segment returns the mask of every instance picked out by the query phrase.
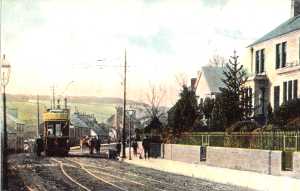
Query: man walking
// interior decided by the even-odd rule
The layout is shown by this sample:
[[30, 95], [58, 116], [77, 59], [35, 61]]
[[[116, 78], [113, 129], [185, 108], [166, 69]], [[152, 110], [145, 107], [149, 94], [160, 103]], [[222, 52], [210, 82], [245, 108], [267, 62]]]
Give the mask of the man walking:
[[144, 151], [144, 155], [145, 161], [147, 157], [149, 160], [150, 150], [150, 141], [148, 136], [147, 136], [143, 139], [142, 144]]
[[136, 140], [134, 138], [133, 145], [132, 143], [133, 151], [135, 152], [133, 152], [135, 157], [137, 157], [137, 152], [138, 144]]
[[96, 147], [94, 148], [96, 148], [96, 152], [99, 154], [100, 154], [101, 142], [100, 136], [98, 135], [96, 143]]

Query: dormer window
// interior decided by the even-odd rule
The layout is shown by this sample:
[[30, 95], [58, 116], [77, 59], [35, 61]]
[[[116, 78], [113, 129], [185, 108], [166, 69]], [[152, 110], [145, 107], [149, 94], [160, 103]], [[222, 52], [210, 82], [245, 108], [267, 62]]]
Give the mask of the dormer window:
[[288, 43], [284, 42], [282, 43], [276, 44], [276, 64], [275, 68], [277, 69], [282, 68], [286, 66], [286, 44]]
[[264, 66], [265, 56], [264, 49], [260, 49], [262, 50], [257, 50], [255, 55], [256, 57], [255, 61], [256, 65], [256, 74], [259, 74], [264, 72]]

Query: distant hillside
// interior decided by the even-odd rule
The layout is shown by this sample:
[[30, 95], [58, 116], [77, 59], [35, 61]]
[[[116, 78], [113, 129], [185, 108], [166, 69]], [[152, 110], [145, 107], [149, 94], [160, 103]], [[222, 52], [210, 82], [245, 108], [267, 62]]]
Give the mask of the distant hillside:
[[[115, 104], [123, 104], [123, 100], [122, 98], [114, 97], [105, 97], [87, 96], [68, 96], [68, 102], [77, 103], [96, 103]], [[23, 101], [36, 100], [38, 96], [34, 95], [30, 95], [12, 94], [8, 94], [7, 97], [8, 101]], [[47, 95], [39, 95], [39, 99], [42, 100], [46, 101], [46, 100], [50, 101], [51, 97]], [[127, 103], [130, 104], [142, 105], [145, 103], [138, 102], [131, 100], [127, 100]]]
[[[68, 100], [68, 105], [71, 109], [71, 112], [74, 112], [76, 108], [80, 112], [84, 112], [88, 114], [94, 114], [98, 122], [103, 122], [111, 116], [115, 111], [115, 107], [123, 104], [123, 99], [119, 98], [114, 98], [106, 97], [102, 98], [96, 97], [86, 97], [82, 96], [80, 97], [70, 96]], [[18, 113], [18, 118], [25, 123], [28, 128], [27, 131], [34, 131], [37, 123], [37, 114], [36, 95], [7, 95], [7, 104], [8, 108], [17, 109]], [[42, 95], [40, 97], [40, 110], [41, 114], [46, 108], [49, 108], [50, 104], [50, 97]], [[142, 103], [132, 101], [127, 101], [128, 104], [134, 104], [140, 106], [144, 105]]]

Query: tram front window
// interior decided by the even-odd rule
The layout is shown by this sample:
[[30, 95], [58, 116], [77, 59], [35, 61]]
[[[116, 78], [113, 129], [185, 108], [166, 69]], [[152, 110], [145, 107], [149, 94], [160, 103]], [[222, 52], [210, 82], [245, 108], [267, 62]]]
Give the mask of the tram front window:
[[48, 130], [47, 131], [48, 136], [51, 135], [49, 136], [54, 135], [53, 126], [52, 124], [49, 124], [47, 127]]
[[61, 125], [62, 124], [56, 124], [55, 126], [56, 132], [56, 136], [62, 136], [62, 129], [60, 128], [62, 128]]
[[47, 132], [48, 136], [63, 136], [63, 131], [64, 123], [62, 122], [48, 122], [47, 127]]

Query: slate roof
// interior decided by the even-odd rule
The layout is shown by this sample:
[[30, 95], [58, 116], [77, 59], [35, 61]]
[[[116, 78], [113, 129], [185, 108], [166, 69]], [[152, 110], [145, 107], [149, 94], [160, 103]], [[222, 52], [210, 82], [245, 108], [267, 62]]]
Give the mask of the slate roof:
[[203, 76], [206, 80], [209, 88], [211, 92], [219, 92], [219, 88], [222, 87], [224, 87], [224, 83], [222, 82], [222, 78], [224, 78], [224, 76], [223, 72], [224, 68], [222, 67], [205, 66], [201, 68], [202, 72], [202, 78]]
[[288, 33], [295, 31], [300, 29], [300, 15], [293, 17], [289, 19], [277, 27], [273, 30], [257, 40], [255, 42], [248, 46], [249, 47], [260, 43], [271, 39]]
[[73, 114], [72, 113], [70, 120], [72, 125], [76, 127], [88, 128], [88, 125], [82, 120], [77, 116], [79, 115]]

